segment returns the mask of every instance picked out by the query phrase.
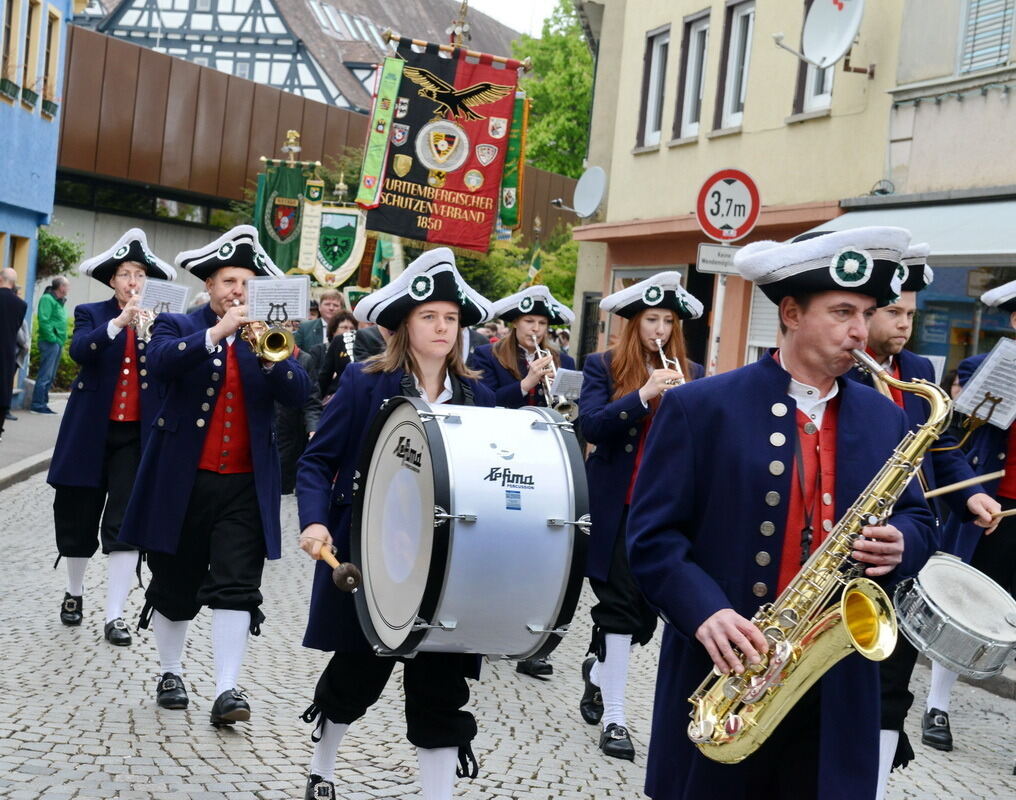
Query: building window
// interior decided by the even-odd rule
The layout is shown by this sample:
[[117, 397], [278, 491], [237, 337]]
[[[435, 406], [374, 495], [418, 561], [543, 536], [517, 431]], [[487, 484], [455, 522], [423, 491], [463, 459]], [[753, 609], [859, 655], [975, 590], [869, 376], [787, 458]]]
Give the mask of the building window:
[[968, 0], [961, 45], [959, 72], [964, 73], [989, 68], [1007, 63], [1013, 34], [1013, 21], [1015, 0]]
[[325, 15], [321, 3], [316, 0], [310, 0], [310, 6], [322, 29], [327, 29], [331, 27], [329, 21]]
[[676, 110], [673, 134], [675, 138], [693, 137], [698, 135], [705, 78], [705, 71], [709, 26], [709, 15], [707, 10], [703, 15], [685, 21], [684, 28], [678, 101]]
[[238, 77], [248, 79], [250, 78], [250, 63], [247, 61], [238, 61], [235, 63], [234, 74]]
[[15, 33], [15, 29], [20, 16], [20, 4], [15, 0], [6, 0], [4, 12], [4, 23], [2, 45], [3, 49], [0, 53], [0, 78], [11, 80], [16, 80], [15, 72], [16, 68], [17, 56]]
[[806, 71], [802, 110], [808, 112], [824, 110], [830, 108], [833, 80], [835, 69], [833, 65], [822, 69], [808, 63]]
[[56, 91], [57, 73], [59, 53], [60, 18], [57, 14], [49, 13], [45, 46], [43, 86], [43, 97], [48, 100], [55, 99]]
[[211, 11], [212, 0], [196, 0], [195, 5], [195, 11], [200, 12], [207, 12]]
[[25, 32], [24, 52], [25, 56], [23, 64], [21, 87], [35, 90], [36, 76], [37, 48], [40, 4], [36, 2], [29, 2], [27, 20]]
[[194, 64], [207, 67], [209, 64], [209, 58], [206, 56], [196, 56], [191, 60]]
[[649, 32], [646, 37], [641, 104], [637, 142], [637, 146], [653, 146], [659, 144], [662, 119], [662, 110], [670, 33], [669, 26]]
[[727, 7], [727, 22], [724, 39], [724, 51], [722, 63], [724, 73], [719, 83], [719, 93], [715, 126], [722, 129], [740, 126], [742, 122], [748, 79], [755, 8], [754, 2], [745, 2]]

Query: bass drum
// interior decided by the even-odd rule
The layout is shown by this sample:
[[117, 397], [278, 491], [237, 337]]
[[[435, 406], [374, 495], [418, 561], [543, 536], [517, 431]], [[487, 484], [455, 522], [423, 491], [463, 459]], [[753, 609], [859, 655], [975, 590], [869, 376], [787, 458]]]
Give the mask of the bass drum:
[[354, 595], [360, 625], [376, 653], [401, 656], [417, 652], [471, 653], [519, 659], [545, 656], [557, 646], [573, 616], [582, 585], [588, 525], [586, 482], [581, 453], [571, 426], [558, 414], [541, 406], [510, 409], [430, 404], [419, 398], [397, 397], [387, 402], [368, 433], [361, 459], [362, 486], [354, 501], [350, 553], [363, 574], [361, 589]]
[[1016, 602], [1008, 592], [981, 572], [951, 555], [939, 552], [932, 556], [916, 577], [902, 582], [896, 589], [894, 600], [899, 627], [918, 650], [954, 672], [976, 679], [985, 678], [1001, 672], [1016, 646]]

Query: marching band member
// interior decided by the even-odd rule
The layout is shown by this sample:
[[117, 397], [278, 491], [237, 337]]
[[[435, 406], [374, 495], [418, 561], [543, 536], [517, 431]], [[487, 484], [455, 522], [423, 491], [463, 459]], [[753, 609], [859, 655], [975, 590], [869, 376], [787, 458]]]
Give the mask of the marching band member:
[[[859, 228], [790, 243], [754, 242], [735, 254], [736, 268], [779, 306], [782, 346], [753, 364], [665, 394], [657, 411], [634, 489], [627, 531], [628, 555], [636, 584], [666, 621], [659, 666], [645, 793], [655, 800], [697, 797], [856, 798], [874, 796], [878, 772], [878, 666], [856, 654], [846, 656], [810, 689], [755, 753], [738, 764], [720, 764], [699, 753], [678, 721], [688, 717], [687, 699], [714, 666], [721, 674], [743, 670], [735, 647], [752, 663], [769, 645], [750, 618], [761, 604], [773, 601], [795, 578], [802, 563], [883, 466], [908, 429], [905, 413], [872, 389], [841, 378], [854, 364], [850, 350], [865, 347], [868, 315], [899, 293], [896, 271], [910, 236], [900, 228]], [[885, 525], [865, 527], [851, 554], [870, 579], [912, 574], [934, 548], [933, 518], [915, 481], [909, 484]]]
[[89, 560], [99, 546], [108, 557], [105, 639], [115, 646], [131, 645], [131, 636], [122, 614], [139, 562], [138, 547], [117, 540], [144, 445], [159, 401], [155, 381], [146, 368], [145, 342], [137, 338], [136, 326], [140, 290], [149, 276], [173, 281], [176, 270], [150, 253], [144, 232], [133, 227], [106, 251], [81, 263], [78, 270], [113, 288], [114, 294], [109, 300], [77, 305], [70, 355], [80, 365], [60, 427], [47, 480], [55, 489], [53, 509], [58, 553], [66, 561], [68, 581], [59, 617], [65, 625], [81, 625], [84, 575]]
[[[598, 602], [592, 609], [593, 632], [588, 657], [581, 668], [585, 689], [579, 708], [584, 720], [591, 724], [602, 723], [599, 747], [608, 756], [634, 760], [634, 752], [625, 717], [625, 694], [629, 656], [633, 644], [646, 645], [656, 629], [656, 614], [633, 583], [626, 553], [624, 535], [632, 489], [648, 433], [662, 394], [685, 378], [703, 377], [703, 367], [687, 359], [681, 321], [701, 317], [703, 305], [682, 287], [679, 272], [663, 272], [603, 298], [599, 308], [628, 320], [616, 344], [605, 353], [590, 354], [585, 360], [579, 423], [584, 436], [595, 448], [586, 461], [592, 524], [586, 573]], [[666, 367], [657, 341], [662, 347], [662, 355], [681, 366], [681, 373]]]
[[[895, 378], [906, 382], [920, 378], [934, 383], [934, 367], [929, 360], [903, 348], [911, 336], [916, 309], [916, 295], [933, 282], [933, 270], [926, 264], [930, 249], [925, 243], [909, 246], [902, 261], [901, 294], [895, 301], [876, 310], [869, 320], [867, 352]], [[893, 654], [879, 664], [882, 689], [878, 800], [883, 796], [890, 770], [905, 766], [915, 755], [904, 729], [905, 718], [914, 698], [908, 687], [918, 652], [904, 636], [900, 635]], [[926, 490], [972, 478], [974, 474], [960, 450], [930, 451], [922, 466], [922, 475]], [[999, 504], [976, 485], [942, 496], [952, 513], [968, 518], [972, 515], [982, 527], [993, 528], [992, 514], [999, 510]], [[911, 429], [924, 424], [928, 417], [928, 404], [917, 395], [877, 386], [906, 412]], [[872, 386], [873, 376], [859, 369], [853, 369], [846, 376]], [[945, 447], [955, 443], [946, 434], [936, 446]]]
[[[1006, 590], [1016, 595], [1016, 516], [1000, 519], [997, 529], [984, 529], [981, 519], [970, 524], [969, 519], [953, 514], [944, 525], [942, 550], [961, 558], [1002, 586]], [[1016, 507], [1016, 423], [1005, 430], [988, 423], [977, 429], [970, 437], [964, 454], [975, 475], [1005, 468], [1005, 477], [984, 483], [984, 490], [999, 499], [998, 509], [1007, 510]], [[931, 681], [922, 724], [922, 742], [938, 750], [952, 751], [953, 742], [949, 720], [950, 693], [958, 675], [933, 661]], [[1010, 325], [1016, 331], [1016, 280], [983, 293], [980, 301], [988, 307], [1010, 313]], [[964, 385], [989, 354], [985, 353], [962, 360], [958, 368], [958, 378]]]
[[[543, 397], [542, 380], [557, 368], [574, 369], [576, 365], [571, 357], [560, 353], [549, 341], [548, 330], [550, 325], [571, 324], [575, 317], [570, 309], [559, 303], [544, 285], [536, 285], [496, 302], [492, 312], [510, 326], [508, 335], [494, 344], [482, 344], [476, 348], [470, 360], [471, 367], [482, 372], [484, 384], [495, 393], [498, 405], [510, 408], [518, 408], [524, 405], [548, 405], [550, 401]], [[536, 346], [548, 351], [548, 356], [537, 357]]]
[[160, 707], [180, 710], [188, 705], [181, 664], [188, 625], [203, 605], [212, 609], [212, 638], [217, 696], [209, 717], [216, 727], [250, 719], [250, 705], [236, 689], [249, 632], [258, 636], [263, 619], [260, 587], [264, 560], [280, 558], [280, 470], [273, 419], [274, 402], [301, 408], [308, 394], [309, 376], [293, 357], [273, 364], [261, 363], [240, 331], [247, 318], [246, 281], [254, 276], [277, 277], [283, 275], [260, 247], [254, 227], [238, 226], [205, 247], [177, 254], [176, 264], [204, 281], [210, 304], [191, 314], [159, 314], [147, 352], [147, 369], [165, 385], [165, 395], [144, 454], [121, 531], [121, 539], [146, 549], [152, 574], [140, 627], [153, 624], [162, 673], [156, 696]]
[[[518, 408], [524, 405], [550, 405], [554, 402], [544, 397], [543, 385], [544, 377], [552, 375], [557, 367], [574, 369], [575, 363], [571, 357], [560, 353], [549, 343], [548, 330], [550, 325], [572, 324], [574, 313], [554, 298], [546, 286], [536, 285], [497, 301], [492, 307], [492, 315], [509, 325], [509, 335], [494, 344], [481, 344], [474, 349], [468, 364], [481, 373], [484, 384], [494, 393], [499, 406]], [[518, 661], [517, 672], [537, 677], [553, 674], [553, 666], [545, 657]], [[537, 357], [536, 346], [549, 353], [542, 357]]]
[[[494, 406], [494, 396], [463, 363], [459, 346], [459, 327], [476, 324], [489, 318], [489, 303], [467, 285], [456, 270], [453, 253], [445, 247], [425, 252], [391, 283], [359, 301], [354, 312], [359, 320], [374, 322], [393, 332], [384, 352], [363, 363], [352, 363], [345, 368], [336, 394], [327, 405], [317, 433], [300, 462], [297, 485], [301, 531], [299, 545], [314, 558], [334, 543], [339, 560], [346, 560], [350, 552], [350, 529], [355, 473], [365, 437], [384, 400], [397, 395], [422, 396], [430, 402]], [[403, 661], [408, 740], [417, 746], [423, 800], [446, 800], [451, 797], [458, 759], [465, 775], [470, 761], [476, 774], [470, 743], [477, 731], [474, 716], [463, 708], [470, 697], [466, 677], [478, 678], [479, 664], [477, 657], [423, 652], [405, 660], [374, 655], [361, 631], [352, 596], [335, 588], [329, 567], [320, 562], [315, 575], [305, 647], [335, 652], [317, 684], [313, 704], [303, 716], [308, 723], [320, 716], [305, 797], [309, 800], [335, 800], [334, 775], [338, 747], [346, 731], [379, 697], [398, 659]]]

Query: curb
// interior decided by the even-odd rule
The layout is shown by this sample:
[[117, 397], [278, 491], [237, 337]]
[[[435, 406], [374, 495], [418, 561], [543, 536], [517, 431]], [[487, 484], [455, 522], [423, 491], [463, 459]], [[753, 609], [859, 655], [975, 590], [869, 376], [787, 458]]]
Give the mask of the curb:
[[[960, 674], [959, 680], [967, 684], [1007, 699], [1016, 699], [1016, 679], [1014, 679], [1011, 667], [1007, 667], [1003, 672], [985, 679], [976, 680]], [[930, 668], [931, 662], [926, 655], [920, 654], [917, 662]]]
[[47, 469], [50, 464], [54, 450], [51, 448], [43, 452], [16, 462], [8, 467], [0, 469], [0, 491], [29, 477]]

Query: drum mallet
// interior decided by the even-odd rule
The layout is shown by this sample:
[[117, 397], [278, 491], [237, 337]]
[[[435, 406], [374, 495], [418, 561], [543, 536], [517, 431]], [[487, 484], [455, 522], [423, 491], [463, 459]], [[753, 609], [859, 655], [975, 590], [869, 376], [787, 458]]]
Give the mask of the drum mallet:
[[1016, 515], [1016, 508], [1015, 508], [1000, 512], [996, 514], [992, 515], [992, 519], [996, 520], [1007, 517]]
[[1000, 471], [979, 476], [973, 478], [947, 485], [925, 493], [925, 498], [931, 498], [949, 493], [980, 483], [985, 482], [1004, 477], [1005, 469]]
[[362, 577], [360, 570], [350, 562], [340, 563], [335, 557], [333, 547], [322, 547], [319, 552], [319, 559], [325, 561], [332, 569], [332, 579], [338, 589], [347, 592], [355, 592], [361, 583]]

